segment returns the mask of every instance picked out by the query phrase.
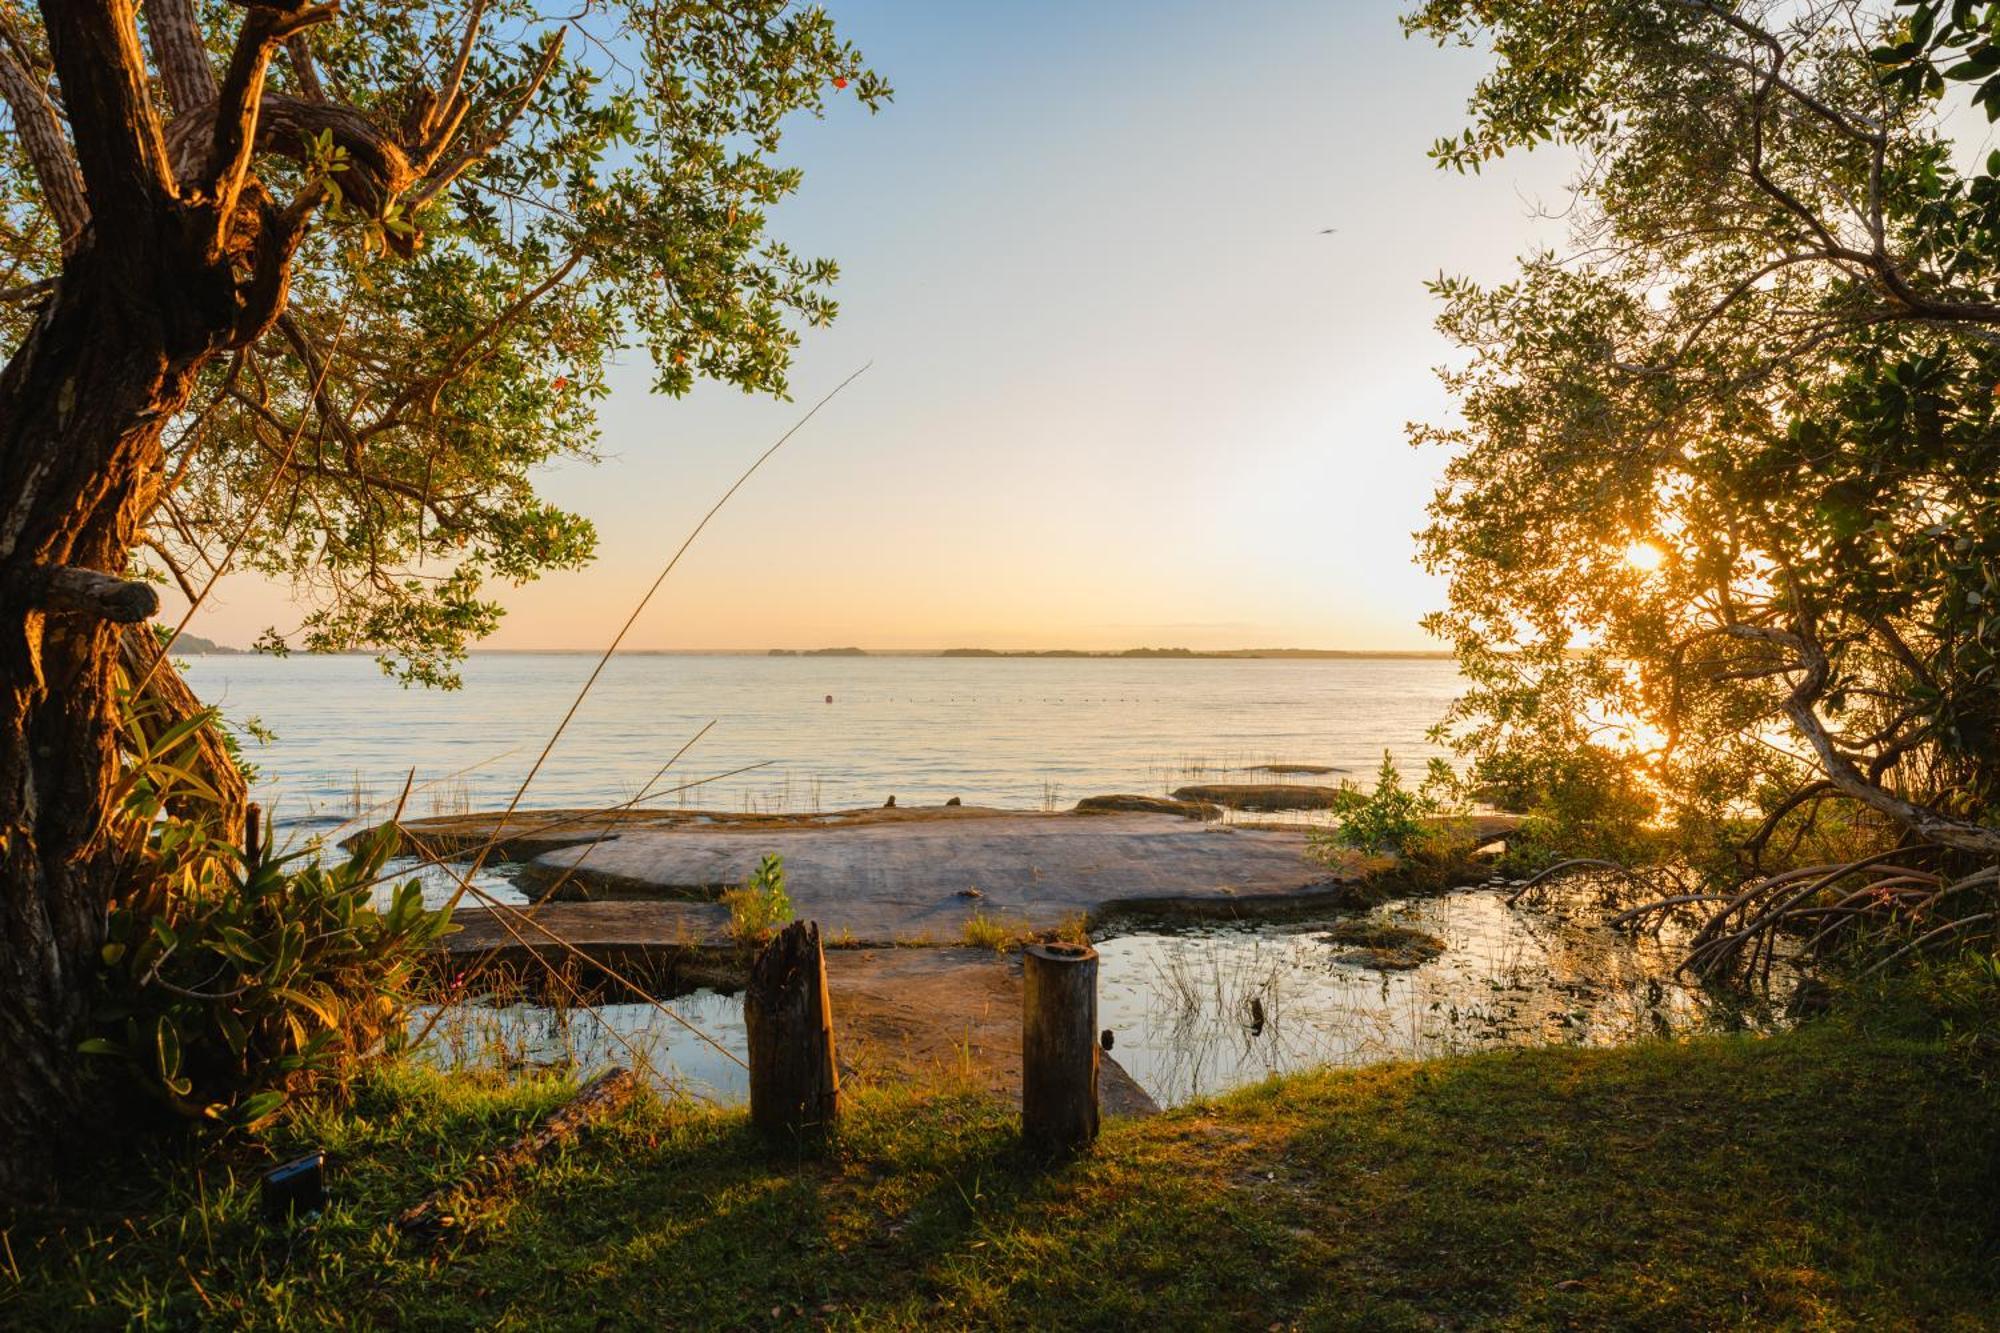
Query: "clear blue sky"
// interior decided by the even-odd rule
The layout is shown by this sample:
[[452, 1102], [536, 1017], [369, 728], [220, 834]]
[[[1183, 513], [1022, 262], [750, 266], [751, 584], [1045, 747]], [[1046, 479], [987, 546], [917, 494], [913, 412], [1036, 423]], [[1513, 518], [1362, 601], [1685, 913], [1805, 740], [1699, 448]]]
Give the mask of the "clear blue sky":
[[[1424, 155], [1434, 137], [1457, 130], [1481, 56], [1403, 39], [1396, 4], [1281, 0], [970, 4], [836, 0], [832, 12], [898, 91], [880, 116], [844, 103], [825, 121], [794, 124], [784, 154], [807, 172], [803, 192], [776, 210], [776, 232], [802, 251], [839, 260], [841, 319], [802, 346], [788, 404], [707, 386], [685, 401], [649, 397], [643, 353], [634, 352], [604, 413], [603, 463], [552, 471], [547, 492], [598, 522], [603, 548], [594, 567], [503, 594], [511, 611], [494, 647], [601, 647], [699, 513], [811, 402], [865, 361], [874, 367], [797, 438], [711, 527], [628, 641], [632, 647], [1243, 646], [1426, 647], [1415, 622], [1442, 594], [1412, 563], [1412, 540], [1441, 460], [1406, 445], [1403, 424], [1447, 412], [1431, 368], [1449, 356], [1422, 282], [1441, 271], [1498, 279], [1522, 250], [1562, 238], [1532, 207], [1561, 205], [1565, 165], [1554, 156], [1504, 163], [1481, 179], [1439, 174]], [[238, 577], [191, 628], [230, 643], [294, 620], [279, 592]]]

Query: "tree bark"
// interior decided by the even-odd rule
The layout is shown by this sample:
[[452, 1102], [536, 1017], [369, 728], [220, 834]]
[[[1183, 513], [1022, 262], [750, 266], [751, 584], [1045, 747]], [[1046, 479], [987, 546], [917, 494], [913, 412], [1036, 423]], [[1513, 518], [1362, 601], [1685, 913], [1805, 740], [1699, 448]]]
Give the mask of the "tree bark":
[[84, 1125], [76, 1048], [85, 1033], [90, 989], [118, 871], [111, 855], [110, 794], [118, 772], [116, 671], [123, 627], [94, 613], [46, 606], [49, 571], [67, 566], [121, 575], [160, 483], [163, 425], [184, 406], [200, 366], [216, 350], [236, 315], [228, 265], [209, 259], [176, 207], [151, 230], [151, 245], [107, 244], [94, 233], [68, 265], [19, 349], [0, 373], [0, 1071], [0, 1199], [38, 1192], [61, 1170], [65, 1150]]
[[838, 1086], [831, 1012], [824, 959], [817, 924], [796, 921], [785, 927], [764, 949], [754, 963], [744, 1002], [750, 1082], [751, 1122], [773, 1143], [811, 1145], [825, 1138], [838, 1114]]

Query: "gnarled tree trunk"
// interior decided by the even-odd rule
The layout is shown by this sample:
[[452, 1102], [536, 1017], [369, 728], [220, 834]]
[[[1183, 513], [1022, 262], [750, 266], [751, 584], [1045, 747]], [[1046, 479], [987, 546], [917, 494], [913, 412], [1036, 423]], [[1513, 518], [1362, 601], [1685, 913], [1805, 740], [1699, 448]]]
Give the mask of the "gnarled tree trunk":
[[[122, 620], [141, 605], [107, 606], [50, 596], [57, 570], [122, 573], [159, 482], [162, 428], [184, 404], [201, 363], [214, 352], [234, 313], [225, 265], [220, 303], [187, 279], [212, 275], [213, 267], [91, 239], [69, 265], [25, 341], [0, 375], [0, 1070], [0, 1198], [17, 1196], [47, 1178], [64, 1148], [62, 1129], [78, 1125], [77, 1044], [83, 1035], [91, 983], [117, 870], [110, 855], [108, 794], [118, 766], [115, 680]], [[174, 219], [162, 219], [161, 249], [173, 249]]]
[[[136, 0], [41, 0], [39, 8], [60, 91], [60, 109], [22, 43], [0, 40], [0, 95], [62, 246], [62, 269], [0, 379], [0, 1205], [57, 1176], [63, 1148], [82, 1123], [78, 1052], [109, 905], [121, 873], [112, 856], [110, 797], [119, 765], [116, 686], [122, 637], [157, 609], [151, 588], [122, 578], [162, 484], [162, 430], [186, 405], [198, 374], [218, 353], [252, 344], [284, 311], [294, 252], [332, 187], [309, 174], [286, 204], [272, 198], [255, 170], [260, 150], [307, 160], [309, 142], [329, 141], [343, 153], [339, 193], [348, 205], [381, 219], [428, 173], [433, 194], [477, 156], [472, 148], [447, 156], [469, 107], [463, 76], [483, 6], [473, 6], [458, 59], [441, 90], [413, 89], [412, 113], [391, 127], [309, 85], [304, 99], [265, 89], [269, 60], [307, 29], [334, 20], [338, 6], [313, 0], [248, 2], [220, 79], [211, 68], [195, 5], [185, 0], [146, 0], [146, 17], [160, 71], [156, 80], [140, 47]], [[196, 705], [144, 641], [126, 638], [128, 658], [169, 713], [184, 716]], [[206, 766], [227, 784], [222, 822], [230, 837], [240, 833], [242, 791], [217, 737], [201, 742]], [[408, 222], [384, 232], [384, 244], [408, 254], [420, 239]], [[528, 92], [551, 70], [560, 43], [549, 44]], [[155, 102], [156, 81], [175, 114], [168, 124]]]

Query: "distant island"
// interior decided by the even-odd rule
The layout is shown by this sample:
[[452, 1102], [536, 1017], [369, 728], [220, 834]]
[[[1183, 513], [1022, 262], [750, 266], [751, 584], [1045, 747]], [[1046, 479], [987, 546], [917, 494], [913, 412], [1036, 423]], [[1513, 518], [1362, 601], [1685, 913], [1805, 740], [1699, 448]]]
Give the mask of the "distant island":
[[860, 657], [869, 655], [866, 651], [858, 647], [837, 647], [805, 650], [770, 649], [768, 656], [849, 657]]
[[174, 639], [172, 650], [173, 654], [200, 655], [240, 655], [244, 650], [223, 645], [194, 634], [183, 632]]

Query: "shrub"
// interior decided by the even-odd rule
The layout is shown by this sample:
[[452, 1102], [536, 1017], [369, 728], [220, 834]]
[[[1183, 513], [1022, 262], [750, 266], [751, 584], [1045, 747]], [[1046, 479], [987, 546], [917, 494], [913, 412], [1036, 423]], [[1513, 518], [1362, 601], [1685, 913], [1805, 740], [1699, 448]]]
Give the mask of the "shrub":
[[1366, 853], [1402, 853], [1429, 833], [1434, 819], [1444, 813], [1444, 805], [1435, 793], [1440, 777], [1434, 770], [1424, 787], [1416, 791], [1406, 789], [1391, 755], [1385, 751], [1373, 791], [1364, 793], [1350, 783], [1341, 785], [1334, 808], [1341, 821], [1333, 836], [1338, 845]]
[[114, 1064], [147, 1093], [182, 1116], [223, 1126], [251, 1128], [269, 1120], [287, 1101], [344, 1072], [356, 1058], [402, 1043], [415, 977], [427, 950], [448, 928], [448, 912], [425, 910], [417, 881], [394, 888], [385, 911], [374, 904], [382, 867], [395, 848], [394, 832], [383, 831], [338, 864], [323, 864], [316, 852], [249, 863], [240, 849], [213, 835], [216, 820], [186, 813], [200, 784], [187, 773], [184, 750], [200, 718], [132, 748], [118, 795], [125, 822], [127, 874], [109, 912], [94, 1013], [98, 1031], [83, 1049]]
[[1447, 763], [1432, 759], [1424, 782], [1415, 791], [1406, 788], [1391, 755], [1385, 751], [1374, 788], [1366, 793], [1350, 784], [1342, 784], [1333, 807], [1341, 822], [1330, 834], [1314, 834], [1313, 845], [1325, 860], [1341, 849], [1370, 856], [1394, 855], [1396, 879], [1421, 887], [1439, 887], [1467, 873], [1472, 843], [1464, 830], [1454, 826], [1447, 817], [1463, 812], [1455, 794], [1459, 783]]
[[785, 875], [782, 856], [767, 854], [745, 885], [725, 891], [721, 899], [730, 911], [730, 934], [739, 944], [750, 946], [763, 944], [779, 929], [794, 918], [795, 912], [785, 887]]

